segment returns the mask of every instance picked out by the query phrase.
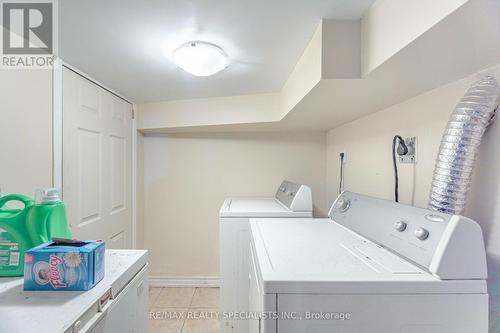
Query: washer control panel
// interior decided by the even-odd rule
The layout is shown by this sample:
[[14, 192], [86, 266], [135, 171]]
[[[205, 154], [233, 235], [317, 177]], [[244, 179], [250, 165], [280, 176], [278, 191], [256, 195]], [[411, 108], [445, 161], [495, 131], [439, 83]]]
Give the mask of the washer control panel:
[[329, 215], [332, 220], [377, 243], [396, 252], [409, 259], [425, 267], [429, 266], [442, 235], [451, 218], [450, 215], [380, 199], [370, 197], [346, 191], [339, 196], [332, 206]]
[[329, 215], [333, 222], [340, 224], [376, 244], [386, 248], [406, 259], [423, 267], [439, 278], [448, 280], [487, 279], [487, 273], [486, 254], [482, 232], [480, 225], [467, 217], [452, 215], [415, 207], [345, 191], [337, 199], [332, 205]]
[[424, 228], [420, 227], [416, 229], [415, 228], [414, 234], [417, 239], [422, 240], [422, 241], [427, 239], [429, 236], [429, 231]]
[[405, 231], [407, 227], [407, 223], [401, 220], [394, 223], [394, 229], [400, 232], [401, 232]]
[[294, 211], [312, 211], [312, 196], [310, 188], [308, 186], [291, 182], [284, 180], [281, 184], [276, 192], [275, 197], [282, 203], [289, 208]]
[[350, 201], [347, 199], [341, 198], [335, 202], [335, 209], [341, 212], [344, 212], [348, 210], [350, 205]]

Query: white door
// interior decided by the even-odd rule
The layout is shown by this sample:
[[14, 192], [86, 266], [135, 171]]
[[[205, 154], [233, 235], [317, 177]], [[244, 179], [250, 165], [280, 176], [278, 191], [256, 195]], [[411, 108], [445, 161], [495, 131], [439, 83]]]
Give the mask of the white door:
[[67, 208], [68, 220], [74, 237], [80, 239], [104, 239], [108, 248], [132, 248], [132, 161], [131, 157], [132, 147], [132, 105], [85, 78], [64, 67], [62, 87], [63, 92], [63, 197]]

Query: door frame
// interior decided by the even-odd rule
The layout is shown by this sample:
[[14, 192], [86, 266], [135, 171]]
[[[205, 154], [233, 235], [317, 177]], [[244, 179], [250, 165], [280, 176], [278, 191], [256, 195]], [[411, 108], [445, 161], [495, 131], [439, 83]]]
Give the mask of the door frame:
[[52, 158], [53, 171], [52, 180], [52, 186], [61, 190], [62, 195], [64, 199], [63, 186], [63, 90], [63, 69], [66, 68], [95, 84], [128, 103], [132, 106], [132, 156], [131, 155], [132, 163], [132, 205], [131, 209], [132, 219], [132, 247], [137, 249], [137, 154], [137, 120], [135, 116], [137, 105], [133, 102], [73, 66], [59, 58], [54, 61], [52, 73], [52, 99], [53, 117], [52, 122], [53, 127], [52, 131], [53, 135], [52, 142], [53, 147]]

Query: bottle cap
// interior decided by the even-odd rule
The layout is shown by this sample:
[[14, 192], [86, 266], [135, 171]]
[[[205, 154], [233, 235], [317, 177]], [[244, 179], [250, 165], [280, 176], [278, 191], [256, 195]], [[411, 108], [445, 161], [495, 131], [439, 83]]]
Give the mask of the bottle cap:
[[44, 204], [57, 203], [61, 202], [61, 196], [59, 191], [55, 188], [48, 188], [46, 189], [37, 189], [35, 193], [35, 200], [37, 204]]

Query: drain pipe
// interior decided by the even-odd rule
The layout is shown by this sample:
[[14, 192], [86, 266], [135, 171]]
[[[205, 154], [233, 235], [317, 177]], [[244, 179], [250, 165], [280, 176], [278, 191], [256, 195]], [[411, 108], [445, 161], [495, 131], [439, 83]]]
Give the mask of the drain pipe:
[[473, 169], [481, 141], [485, 130], [493, 120], [499, 103], [500, 87], [495, 77], [487, 76], [472, 85], [455, 108], [451, 115], [442, 138], [433, 177], [429, 202], [430, 209], [446, 213], [461, 215], [464, 211], [471, 182]]

